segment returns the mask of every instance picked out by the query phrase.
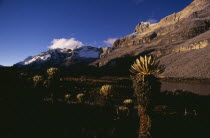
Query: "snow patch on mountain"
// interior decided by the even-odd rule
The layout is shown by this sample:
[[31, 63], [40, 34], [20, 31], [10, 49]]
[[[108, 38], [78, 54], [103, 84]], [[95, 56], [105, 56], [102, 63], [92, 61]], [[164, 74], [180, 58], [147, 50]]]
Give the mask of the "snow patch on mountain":
[[61, 61], [62, 59], [63, 57], [63, 59], [67, 57], [67, 56], [71, 54], [71, 50], [69, 49], [51, 49], [53, 50], [49, 50], [45, 52], [42, 52], [41, 54], [34, 56], [30, 56], [24, 60], [16, 64], [20, 66], [22, 65], [22, 66], [26, 65], [30, 65], [35, 63], [39, 64], [52, 60], [54, 60], [54, 63], [57, 63]]
[[23, 61], [18, 63], [19, 64], [24, 65], [28, 65], [33, 63], [37, 61], [42, 62], [49, 60], [50, 60], [51, 56], [52, 55], [48, 54], [42, 53], [42, 54], [35, 56], [34, 57], [30, 56]]

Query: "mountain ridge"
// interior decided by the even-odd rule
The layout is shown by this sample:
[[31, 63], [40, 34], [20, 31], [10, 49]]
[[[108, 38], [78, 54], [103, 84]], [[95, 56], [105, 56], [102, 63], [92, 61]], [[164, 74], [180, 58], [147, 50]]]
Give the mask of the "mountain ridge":
[[111, 48], [107, 47], [100, 48], [88, 46], [81, 46], [83, 47], [78, 47], [74, 49], [73, 50], [64, 48], [65, 49], [49, 49], [49, 50], [45, 52], [41, 52], [40, 54], [34, 56], [30, 56], [28, 57], [24, 60], [15, 64], [14, 66], [19, 67], [26, 67], [39, 68], [58, 67], [64, 66], [66, 67], [70, 66], [74, 64], [83, 63], [87, 64], [94, 61], [99, 58], [104, 56], [110, 52]]

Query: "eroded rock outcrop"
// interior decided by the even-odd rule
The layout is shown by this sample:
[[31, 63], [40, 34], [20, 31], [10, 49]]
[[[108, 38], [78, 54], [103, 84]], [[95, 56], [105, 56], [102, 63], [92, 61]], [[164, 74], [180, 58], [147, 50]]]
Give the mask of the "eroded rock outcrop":
[[150, 22], [143, 22], [139, 23], [136, 27], [134, 31], [135, 34], [136, 32], [139, 33], [143, 32], [149, 29], [150, 25]]

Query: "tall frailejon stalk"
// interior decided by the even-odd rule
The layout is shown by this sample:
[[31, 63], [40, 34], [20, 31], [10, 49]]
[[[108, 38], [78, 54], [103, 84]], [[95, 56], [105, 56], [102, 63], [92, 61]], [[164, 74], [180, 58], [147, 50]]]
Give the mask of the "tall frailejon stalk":
[[57, 98], [58, 94], [59, 89], [58, 91], [60, 79], [60, 72], [58, 68], [50, 68], [47, 70], [48, 78], [48, 86], [50, 90], [53, 95], [53, 102], [56, 102], [56, 96]]
[[160, 88], [161, 84], [158, 80], [158, 79], [155, 75], [159, 74], [163, 72], [164, 72], [165, 68], [164, 66], [159, 64], [159, 60], [157, 62], [153, 56], [143, 56], [145, 57], [141, 57], [135, 61], [130, 70], [134, 75], [132, 76], [131, 77], [133, 81], [133, 86], [135, 91], [135, 95], [137, 99], [138, 105], [138, 113], [140, 118], [139, 137], [140, 138], [148, 138], [152, 137], [152, 121], [151, 117], [152, 113], [152, 109], [154, 105], [158, 95], [160, 92]]

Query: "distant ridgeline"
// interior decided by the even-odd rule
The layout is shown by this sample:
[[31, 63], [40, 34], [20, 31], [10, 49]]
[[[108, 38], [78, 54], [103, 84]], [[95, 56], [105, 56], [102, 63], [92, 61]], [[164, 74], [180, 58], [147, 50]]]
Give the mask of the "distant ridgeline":
[[73, 50], [69, 49], [51, 49], [47, 51], [35, 56], [30, 56], [24, 60], [14, 65], [14, 66], [19, 67], [31, 67], [39, 69], [40, 68], [46, 68], [54, 66], [59, 67], [68, 67], [72, 65], [79, 64], [87, 64], [96, 60], [103, 57], [111, 51], [111, 48], [109, 47], [98, 48], [89, 46], [81, 46], [83, 47], [79, 47]]

